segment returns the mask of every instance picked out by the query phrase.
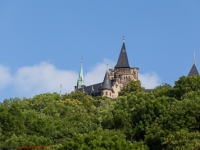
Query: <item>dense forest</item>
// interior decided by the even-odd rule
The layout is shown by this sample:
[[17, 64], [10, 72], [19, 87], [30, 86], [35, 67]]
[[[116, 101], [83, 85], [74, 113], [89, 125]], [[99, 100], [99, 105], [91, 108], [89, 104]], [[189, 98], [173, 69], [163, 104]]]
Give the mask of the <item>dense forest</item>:
[[0, 105], [0, 149], [20, 149], [26, 146], [38, 146], [42, 146], [50, 149], [61, 150], [151, 150], [169, 150], [173, 149], [182, 150], [196, 150], [200, 149], [200, 76], [187, 77], [183, 76], [172, 86], [168, 84], [163, 84], [148, 92], [145, 92], [139, 81], [132, 81], [124, 87], [120, 93], [118, 98], [114, 99], [109, 99], [105, 97], [94, 97], [78, 92], [63, 95], [62, 97], [57, 93], [49, 93], [37, 95], [32, 98], [22, 98], [24, 99], [15, 98], [5, 99]]

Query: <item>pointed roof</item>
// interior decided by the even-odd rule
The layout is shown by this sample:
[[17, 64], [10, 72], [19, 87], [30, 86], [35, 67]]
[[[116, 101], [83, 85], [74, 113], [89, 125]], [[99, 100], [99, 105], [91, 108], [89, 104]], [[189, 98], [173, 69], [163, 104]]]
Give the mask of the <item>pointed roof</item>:
[[188, 76], [192, 76], [199, 75], [198, 71], [196, 67], [195, 63], [194, 63], [188, 75]]
[[103, 81], [101, 90], [107, 89], [108, 90], [112, 90], [111, 82], [109, 76], [108, 72], [107, 70]]
[[77, 87], [78, 89], [81, 88], [82, 85], [84, 85], [83, 70], [83, 61], [81, 59], [81, 65], [80, 70], [79, 77], [77, 81]]
[[120, 54], [116, 65], [115, 68], [130, 68], [127, 55], [126, 50], [125, 43], [123, 40], [123, 42]]

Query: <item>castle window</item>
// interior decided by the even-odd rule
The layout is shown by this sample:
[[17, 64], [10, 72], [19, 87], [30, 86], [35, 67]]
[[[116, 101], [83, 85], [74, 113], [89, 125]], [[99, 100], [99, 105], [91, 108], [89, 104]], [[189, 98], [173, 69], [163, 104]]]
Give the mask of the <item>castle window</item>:
[[106, 95], [107, 97], [108, 93], [106, 90]]
[[111, 97], [111, 93], [110, 91], [110, 95]]
[[102, 91], [102, 95], [104, 95], [104, 93]]

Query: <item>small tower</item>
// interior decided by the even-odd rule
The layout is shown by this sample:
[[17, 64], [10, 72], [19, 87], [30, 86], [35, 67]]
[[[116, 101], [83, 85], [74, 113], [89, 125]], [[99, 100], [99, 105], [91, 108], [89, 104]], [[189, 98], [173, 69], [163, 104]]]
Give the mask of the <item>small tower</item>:
[[105, 96], [109, 98], [112, 98], [112, 94], [113, 88], [112, 90], [111, 82], [109, 76], [108, 70], [107, 68], [104, 79], [102, 83], [101, 92], [101, 96]]
[[199, 75], [199, 73], [196, 67], [196, 61], [195, 54], [195, 50], [194, 52], [194, 62], [190, 71], [188, 75], [188, 76], [192, 76]]
[[83, 73], [83, 60], [81, 60], [81, 65], [80, 70], [79, 77], [77, 81], [77, 89], [78, 89], [84, 86], [84, 82]]

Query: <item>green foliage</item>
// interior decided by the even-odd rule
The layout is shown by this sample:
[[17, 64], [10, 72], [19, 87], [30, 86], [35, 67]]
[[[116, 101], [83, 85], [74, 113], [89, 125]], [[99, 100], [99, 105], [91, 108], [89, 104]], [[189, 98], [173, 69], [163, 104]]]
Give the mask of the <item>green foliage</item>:
[[78, 134], [73, 137], [73, 138], [68, 140], [63, 147], [60, 147], [59, 150], [65, 150], [63, 149], [72, 150], [76, 149], [89, 150], [105, 150], [109, 149], [120, 150], [126, 150], [135, 149], [133, 150], [147, 149], [147, 147], [141, 142], [136, 142], [132, 143], [128, 141], [126, 141], [125, 136], [126, 135], [124, 135], [118, 131], [106, 130], [96, 130], [98, 131], [94, 131], [87, 134]]
[[183, 129], [174, 133], [170, 133], [166, 138], [165, 136], [163, 143], [161, 143], [167, 145], [166, 149], [168, 150], [172, 149], [179, 150], [179, 149], [184, 150], [199, 150], [200, 148], [200, 133], [198, 132], [189, 132], [186, 130]]
[[181, 77], [180, 77], [178, 81], [175, 82], [175, 85], [172, 90], [171, 93], [172, 96], [180, 100], [182, 100], [184, 95], [187, 93], [191, 92], [192, 91], [196, 91], [200, 90], [200, 76], [191, 76], [187, 77], [183, 76]]
[[65, 99], [76, 100], [77, 100], [83, 103], [83, 106], [89, 111], [91, 111], [96, 108], [94, 107], [97, 102], [92, 96], [85, 94], [80, 91], [76, 91], [78, 92], [72, 92], [74, 93], [64, 95], [63, 97], [64, 101]]
[[193, 149], [196, 150], [200, 149], [200, 76], [193, 77], [182, 77], [176, 82], [174, 88], [168, 84], [163, 84], [157, 87], [153, 90], [145, 93], [140, 81], [132, 81], [124, 87], [120, 93], [118, 98], [114, 99], [110, 99], [105, 97], [93, 97], [89, 95], [78, 92], [67, 94], [62, 97], [56, 93], [49, 93], [37, 95], [32, 98], [22, 98], [24, 99], [14, 98], [6, 99], [0, 105], [0, 145], [7, 146], [38, 145], [49, 146], [53, 149], [78, 149], [87, 150], [94, 149], [98, 150], [117, 149], [134, 149], [142, 150], [146, 149], [155, 150], [161, 149], [166, 150], [176, 149], [185, 150]]
[[136, 91], [140, 92], [144, 91], [144, 87], [141, 86], [141, 84], [140, 80], [135, 81], [131, 80], [130, 82], [123, 87], [119, 93], [119, 96], [122, 96], [127, 94], [128, 93], [135, 92]]
[[170, 96], [170, 93], [172, 89], [172, 86], [166, 83], [164, 84], [163, 84], [159, 86], [158, 86], [153, 90], [152, 91], [155, 97]]

